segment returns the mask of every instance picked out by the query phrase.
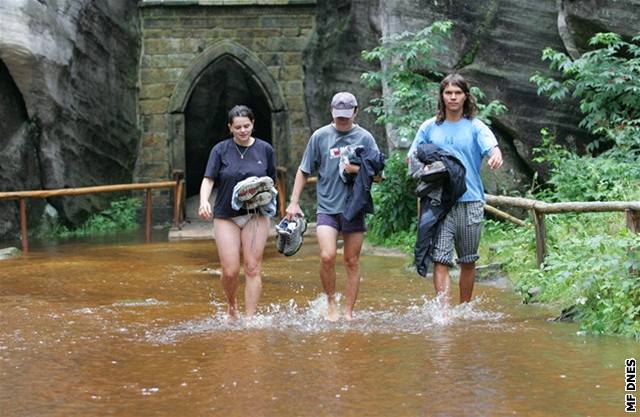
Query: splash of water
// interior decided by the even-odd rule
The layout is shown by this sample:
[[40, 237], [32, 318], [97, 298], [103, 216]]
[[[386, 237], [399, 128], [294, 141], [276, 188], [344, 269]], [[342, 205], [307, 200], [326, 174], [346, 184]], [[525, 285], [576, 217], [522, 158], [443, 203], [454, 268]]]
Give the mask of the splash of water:
[[[283, 304], [271, 304], [265, 307], [263, 312], [249, 319], [245, 318], [231, 319], [224, 313], [224, 303], [214, 303], [215, 315], [199, 320], [192, 320], [165, 328], [146, 331], [146, 340], [158, 343], [173, 343], [178, 340], [204, 334], [232, 331], [269, 331], [310, 334], [329, 332], [356, 332], [366, 334], [374, 333], [391, 334], [418, 334], [425, 333], [435, 327], [454, 326], [463, 323], [467, 326], [470, 322], [479, 323], [495, 323], [503, 320], [503, 313], [482, 310], [482, 298], [477, 298], [471, 302], [443, 309], [442, 299], [430, 299], [424, 296], [417, 302], [412, 303], [408, 306], [392, 306], [385, 309], [377, 310], [372, 307], [366, 310], [358, 310], [353, 321], [341, 320], [337, 322], [331, 322], [325, 319], [327, 312], [326, 297], [322, 294], [309, 301], [307, 307], [301, 307], [292, 299]], [[341, 296], [337, 294], [337, 301], [340, 302]]]

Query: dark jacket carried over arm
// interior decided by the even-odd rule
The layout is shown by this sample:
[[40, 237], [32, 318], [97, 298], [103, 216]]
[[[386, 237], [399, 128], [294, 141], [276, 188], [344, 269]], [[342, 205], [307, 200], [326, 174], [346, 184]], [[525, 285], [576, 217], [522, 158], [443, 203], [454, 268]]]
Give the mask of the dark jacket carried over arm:
[[[418, 147], [416, 157], [422, 164], [429, 165], [437, 161], [442, 162], [446, 169], [447, 175], [432, 176], [435, 181], [428, 184], [429, 193], [422, 192], [420, 200], [420, 216], [414, 253], [416, 269], [419, 275], [426, 276], [431, 259], [431, 255], [435, 238], [443, 220], [456, 202], [466, 191], [465, 177], [466, 171], [461, 162], [452, 155], [431, 144], [426, 144]], [[440, 198], [432, 198], [436, 194]], [[436, 189], [441, 186], [441, 190]]]
[[374, 176], [380, 175], [384, 168], [385, 155], [376, 150], [369, 148], [357, 148], [356, 153], [360, 160], [360, 168], [356, 176], [350, 195], [347, 200], [346, 207], [343, 214], [348, 221], [352, 221], [360, 212], [369, 213], [373, 213], [374, 209], [371, 193], [371, 187]]

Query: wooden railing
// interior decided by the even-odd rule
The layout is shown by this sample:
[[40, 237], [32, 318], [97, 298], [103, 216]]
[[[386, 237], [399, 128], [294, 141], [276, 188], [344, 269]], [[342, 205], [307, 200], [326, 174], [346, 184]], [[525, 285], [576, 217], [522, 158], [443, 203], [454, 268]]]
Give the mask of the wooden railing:
[[174, 226], [178, 226], [182, 216], [183, 204], [182, 205], [184, 184], [183, 173], [177, 170], [174, 174], [174, 181], [109, 185], [88, 187], [41, 190], [4, 192], [0, 192], [0, 200], [19, 200], [20, 224], [22, 249], [24, 253], [28, 252], [27, 208], [26, 201], [30, 198], [42, 198], [83, 195], [100, 193], [142, 190], [146, 190], [145, 201], [145, 238], [148, 243], [151, 239], [151, 233], [152, 203], [151, 190], [155, 189], [174, 188]]
[[515, 197], [500, 196], [485, 194], [486, 202], [493, 206], [505, 206], [528, 210], [531, 212], [535, 229], [536, 241], [536, 259], [539, 267], [543, 264], [546, 253], [546, 239], [545, 214], [571, 213], [594, 212], [606, 212], [621, 211], [625, 212], [626, 218], [626, 225], [632, 232], [640, 233], [640, 201], [620, 202], [621, 201], [609, 202], [578, 202], [546, 203], [541, 201], [523, 198]]

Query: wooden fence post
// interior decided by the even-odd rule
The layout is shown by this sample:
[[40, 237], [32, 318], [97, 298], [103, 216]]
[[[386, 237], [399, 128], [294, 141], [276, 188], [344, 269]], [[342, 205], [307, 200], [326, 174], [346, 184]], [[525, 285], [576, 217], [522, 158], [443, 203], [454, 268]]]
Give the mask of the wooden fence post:
[[180, 228], [181, 216], [183, 187], [184, 181], [183, 182], [184, 174], [182, 170], [174, 170], [172, 176], [175, 182], [174, 191], [174, 218], [173, 227], [177, 229]]
[[544, 259], [546, 255], [546, 231], [544, 219], [544, 213], [540, 212], [533, 208], [532, 213], [535, 227], [536, 243], [536, 254], [537, 266], [541, 267], [544, 262]]
[[152, 210], [152, 206], [151, 189], [146, 189], [146, 193], [145, 204], [146, 208], [145, 211], [145, 239], [147, 243], [151, 241], [151, 228]]
[[640, 211], [636, 210], [628, 209], [626, 211], [626, 223], [629, 230], [635, 233], [640, 233]]
[[21, 231], [21, 240], [23, 253], [27, 253], [29, 245], [28, 244], [27, 216], [26, 213], [26, 199], [22, 198], [19, 201], [20, 223]]
[[[640, 211], [636, 210], [628, 209], [626, 211], [626, 221], [628, 229], [632, 232], [636, 233], [640, 233]], [[640, 277], [640, 269], [636, 269], [633, 266], [629, 268], [629, 274]], [[629, 250], [632, 254], [639, 249], [636, 247], [630, 247]]]

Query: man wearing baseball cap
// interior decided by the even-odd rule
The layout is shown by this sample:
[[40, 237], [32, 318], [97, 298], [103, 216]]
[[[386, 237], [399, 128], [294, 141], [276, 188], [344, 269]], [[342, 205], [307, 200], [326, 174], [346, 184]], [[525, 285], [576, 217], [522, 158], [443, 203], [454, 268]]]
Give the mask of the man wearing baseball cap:
[[[366, 229], [364, 212], [349, 221], [343, 215], [346, 205], [350, 187], [340, 178], [339, 169], [341, 152], [344, 148], [360, 146], [378, 151], [377, 145], [371, 133], [353, 122], [358, 112], [358, 104], [354, 95], [348, 92], [339, 92], [332, 97], [331, 106], [332, 123], [324, 126], [314, 132], [309, 140], [296, 176], [287, 212], [289, 218], [303, 214], [298, 201], [310, 174], [317, 173], [317, 235], [320, 248], [320, 276], [328, 303], [327, 320], [336, 321], [340, 315], [335, 297], [336, 278], [335, 265], [338, 235], [342, 232], [344, 243], [344, 263], [347, 275], [344, 292], [345, 298], [344, 315], [349, 321], [353, 316], [353, 308], [357, 298], [360, 280], [359, 258]], [[359, 166], [347, 163], [344, 170], [349, 173], [358, 173]]]

